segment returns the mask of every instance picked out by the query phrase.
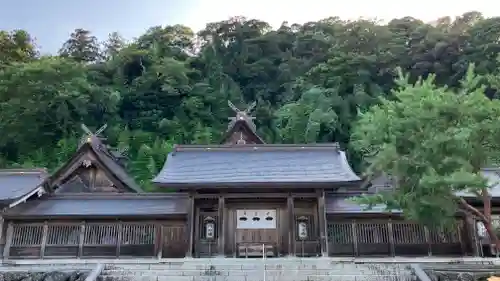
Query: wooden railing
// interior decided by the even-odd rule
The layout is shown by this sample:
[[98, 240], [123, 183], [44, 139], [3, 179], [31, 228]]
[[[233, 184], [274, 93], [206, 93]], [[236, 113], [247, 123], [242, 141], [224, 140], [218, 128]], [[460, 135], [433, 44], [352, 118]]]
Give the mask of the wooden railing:
[[462, 255], [465, 251], [465, 244], [462, 237], [463, 233], [463, 223], [459, 222], [455, 228], [447, 231], [441, 230], [430, 230], [423, 226], [415, 223], [404, 221], [393, 221], [389, 220], [381, 221], [355, 219], [347, 221], [332, 221], [328, 223], [329, 255], [338, 256], [411, 256], [438, 255]]
[[[162, 252], [163, 256], [168, 257], [171, 244], [184, 245], [184, 235], [171, 235], [170, 231], [177, 233], [180, 227], [176, 226], [171, 227], [162, 225], [158, 223], [128, 222], [116, 222], [96, 223], [92, 222], [70, 223], [14, 223], [10, 222], [8, 227], [6, 244], [3, 255], [8, 258], [69, 258], [84, 257], [88, 258], [105, 257], [156, 257]], [[175, 236], [178, 241], [163, 241]], [[172, 254], [178, 256], [177, 252]], [[185, 252], [182, 248], [180, 251]]]

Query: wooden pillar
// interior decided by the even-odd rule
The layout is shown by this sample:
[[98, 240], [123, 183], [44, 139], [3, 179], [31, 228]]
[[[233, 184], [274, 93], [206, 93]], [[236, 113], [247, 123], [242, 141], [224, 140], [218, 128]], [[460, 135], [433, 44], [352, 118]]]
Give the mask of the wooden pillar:
[[156, 242], [155, 240], [156, 246], [156, 253], [157, 259], [162, 259], [164, 241], [163, 226], [162, 224], [157, 224], [155, 225], [156, 237]]
[[45, 221], [43, 226], [42, 235], [41, 245], [40, 252], [40, 258], [43, 258], [45, 255], [45, 249], [47, 241], [48, 229], [48, 223], [49, 222]]
[[195, 206], [194, 201], [195, 199], [194, 194], [190, 193], [188, 201], [188, 206], [187, 227], [187, 232], [189, 236], [188, 241], [188, 247], [186, 255], [186, 257], [192, 257], [193, 255], [194, 239], [194, 230], [195, 225], [194, 224], [196, 220], [195, 217]]
[[12, 243], [13, 237], [13, 231], [14, 231], [12, 222], [9, 222], [6, 234], [6, 243], [4, 248], [4, 252], [3, 254], [4, 258], [8, 258], [10, 254], [10, 248]]
[[80, 225], [80, 234], [79, 239], [78, 254], [78, 258], [81, 258], [83, 255], [83, 248], [85, 240], [86, 225], [85, 221], [82, 221]]
[[425, 237], [428, 247], [428, 256], [432, 256], [432, 249], [431, 234], [428, 227], [424, 227], [424, 231]]
[[218, 200], [218, 220], [217, 224], [218, 240], [218, 253], [221, 257], [225, 255], [225, 228], [226, 230], [225, 223], [224, 213], [225, 211], [225, 200], [224, 196], [220, 196]]
[[[5, 224], [4, 226], [4, 221], [3, 217], [0, 217], [0, 246], [5, 246], [5, 241], [4, 230]], [[0, 254], [3, 258], [3, 247], [1, 247], [2, 251], [1, 250]]]
[[321, 251], [321, 255], [324, 257], [328, 256], [328, 242], [327, 221], [326, 215], [325, 200], [325, 193], [322, 189], [319, 196], [318, 197], [318, 216], [320, 240]]
[[390, 254], [391, 256], [395, 256], [395, 245], [394, 238], [393, 225], [392, 218], [389, 218], [388, 225], [388, 231], [390, 247]]
[[119, 220], [117, 227], [117, 233], [116, 250], [116, 256], [117, 258], [120, 257], [121, 247], [122, 241], [123, 223], [120, 221]]
[[291, 256], [295, 256], [295, 239], [296, 241], [295, 235], [296, 231], [295, 230], [295, 216], [294, 203], [294, 199], [291, 194], [288, 194], [287, 201], [288, 223], [288, 254]]

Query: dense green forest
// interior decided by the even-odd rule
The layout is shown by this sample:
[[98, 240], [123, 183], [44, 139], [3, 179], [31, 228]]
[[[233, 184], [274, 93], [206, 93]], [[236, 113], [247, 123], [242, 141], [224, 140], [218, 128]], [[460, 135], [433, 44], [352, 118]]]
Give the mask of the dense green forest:
[[500, 52], [500, 18], [484, 18], [479, 12], [470, 12], [454, 19], [443, 17], [430, 24], [408, 17], [392, 20], [385, 24], [368, 20], [346, 21], [333, 17], [301, 25], [284, 22], [276, 31], [266, 22], [238, 17], [224, 21], [207, 24], [205, 29], [196, 34], [189, 28], [181, 25], [151, 28], [138, 38], [127, 43], [118, 33], [110, 34], [108, 39], [101, 43], [89, 30], [75, 29], [56, 56], [41, 56], [31, 35], [25, 31], [0, 31], [0, 167], [39, 167], [56, 168], [74, 152], [83, 133], [80, 127], [83, 122], [94, 130], [107, 123], [106, 136], [111, 144], [127, 150], [130, 160], [128, 168], [140, 183], [147, 183], [161, 166], [173, 144], [217, 144], [227, 127], [227, 118], [233, 114], [227, 104], [228, 99], [241, 108], [256, 100], [255, 116], [258, 133], [269, 143], [338, 142], [348, 150], [351, 164], [359, 171], [362, 158], [351, 149], [350, 139], [358, 114], [379, 103], [380, 97], [391, 98], [398, 67], [408, 74], [410, 82], [434, 73], [436, 85], [457, 89], [470, 64], [474, 64], [489, 97], [496, 96], [495, 86], [487, 81], [500, 81], [486, 78], [497, 75], [497, 57]]

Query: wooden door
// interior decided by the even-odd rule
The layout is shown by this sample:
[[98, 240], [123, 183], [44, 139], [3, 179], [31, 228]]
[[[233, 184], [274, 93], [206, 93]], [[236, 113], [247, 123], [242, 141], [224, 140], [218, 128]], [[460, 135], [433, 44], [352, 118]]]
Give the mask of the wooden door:
[[262, 257], [264, 252], [266, 256], [276, 256], [279, 240], [279, 234], [277, 222], [278, 218], [277, 217], [278, 213], [276, 209], [261, 209], [259, 210], [236, 210], [236, 221], [235, 242], [238, 257]]
[[186, 231], [186, 227], [183, 225], [172, 225], [168, 226], [162, 226], [162, 258], [181, 258], [185, 256], [188, 247], [188, 243]]

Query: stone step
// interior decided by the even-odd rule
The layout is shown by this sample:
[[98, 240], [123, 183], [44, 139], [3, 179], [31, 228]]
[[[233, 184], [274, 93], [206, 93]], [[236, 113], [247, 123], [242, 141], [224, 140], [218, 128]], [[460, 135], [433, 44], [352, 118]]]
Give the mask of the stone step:
[[205, 280], [214, 281], [411, 281], [410, 277], [406, 278], [402, 278], [398, 276], [367, 276], [347, 275], [342, 276], [320, 276], [296, 277], [292, 276], [276, 277], [262, 277], [254, 276], [228, 277], [221, 276], [206, 278], [187, 277], [157, 276], [147, 276], [133, 277], [129, 278], [104, 276], [99, 277], [97, 281], [207, 281]]
[[[192, 270], [185, 270], [181, 271], [173, 270], [158, 271], [138, 270], [131, 271], [111, 270], [107, 270], [102, 273], [102, 275], [113, 276], [139, 276], [146, 275], [169, 276], [246, 276], [263, 274], [263, 270], [224, 270], [211, 273], [202, 271]], [[291, 275], [289, 274], [305, 276], [303, 275], [313, 275], [323, 276], [336, 275], [363, 275], [367, 274], [376, 275], [395, 275], [395, 273], [381, 273], [368, 270], [359, 270], [354, 272], [345, 270], [290, 270], [286, 271], [278, 270], [266, 270], [266, 275], [272, 276]]]
[[382, 264], [359, 264], [349, 263], [351, 264], [341, 263], [334, 264], [328, 263], [304, 264], [295, 263], [281, 264], [270, 264], [254, 263], [240, 264], [236, 263], [218, 264], [195, 264], [186, 263], [182, 264], [141, 264], [119, 265], [106, 265], [106, 269], [121, 269], [125, 270], [129, 269], [138, 270], [161, 270], [184, 269], [204, 270], [217, 269], [221, 269], [234, 270], [232, 269], [244, 270], [259, 269], [266, 268], [266, 270], [284, 270], [297, 269], [328, 270], [334, 268], [350, 269], [357, 268], [370, 268], [380, 270], [387, 270], [404, 269], [408, 268], [408, 265]]
[[94, 269], [97, 265], [86, 264], [88, 265], [62, 265], [20, 265], [16, 266], [8, 265], [0, 265], [0, 272], [27, 272], [25, 271], [34, 272], [41, 272], [62, 271], [62, 272], [69, 271], [90, 271]]

